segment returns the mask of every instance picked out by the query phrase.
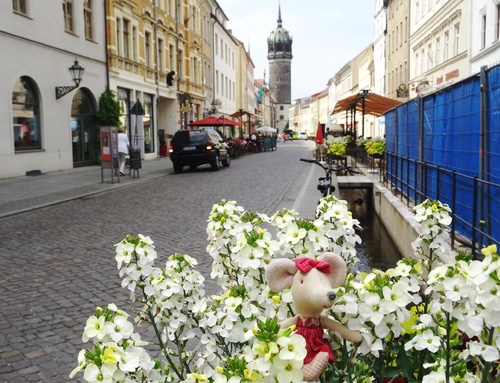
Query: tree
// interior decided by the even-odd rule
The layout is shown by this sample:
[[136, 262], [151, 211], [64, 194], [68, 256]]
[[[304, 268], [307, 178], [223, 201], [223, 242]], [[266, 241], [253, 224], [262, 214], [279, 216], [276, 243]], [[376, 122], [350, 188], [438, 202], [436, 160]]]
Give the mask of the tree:
[[99, 101], [99, 110], [95, 114], [99, 125], [104, 126], [114, 126], [118, 127], [121, 125], [120, 116], [121, 114], [120, 109], [120, 105], [115, 96], [115, 93], [108, 88], [100, 95]]

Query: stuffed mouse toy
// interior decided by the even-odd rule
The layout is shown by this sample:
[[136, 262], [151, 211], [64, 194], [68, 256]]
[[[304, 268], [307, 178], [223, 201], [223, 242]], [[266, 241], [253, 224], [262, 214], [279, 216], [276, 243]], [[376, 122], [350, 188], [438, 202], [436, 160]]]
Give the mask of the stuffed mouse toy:
[[336, 297], [332, 289], [341, 285], [346, 278], [347, 270], [345, 261], [337, 254], [326, 252], [316, 260], [303, 257], [293, 260], [284, 258], [272, 260], [266, 269], [266, 280], [271, 290], [280, 292], [291, 285], [291, 290], [293, 303], [297, 315], [292, 318], [288, 318], [279, 324], [283, 329], [296, 324], [295, 332], [305, 337], [307, 354], [302, 368], [304, 381], [312, 382], [318, 380], [328, 363], [333, 363], [335, 357], [330, 343], [323, 337], [325, 329], [335, 332], [343, 339], [356, 343], [361, 342], [362, 338], [360, 333], [352, 330], [322, 314], [323, 310], [331, 308]]

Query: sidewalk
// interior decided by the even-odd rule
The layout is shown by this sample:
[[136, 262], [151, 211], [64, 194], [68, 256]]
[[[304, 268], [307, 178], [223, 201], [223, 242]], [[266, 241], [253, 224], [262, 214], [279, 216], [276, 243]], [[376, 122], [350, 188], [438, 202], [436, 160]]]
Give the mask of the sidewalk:
[[172, 161], [168, 157], [149, 160], [145, 160], [141, 162], [142, 167], [139, 171], [139, 177], [129, 176], [127, 171], [125, 177], [114, 177], [114, 183], [111, 183], [111, 169], [103, 169], [104, 182], [101, 182], [101, 166], [96, 166], [77, 168], [34, 176], [26, 176], [0, 180], [0, 218], [60, 203], [90, 195], [109, 191], [121, 187], [146, 180], [166, 175], [172, 172]]

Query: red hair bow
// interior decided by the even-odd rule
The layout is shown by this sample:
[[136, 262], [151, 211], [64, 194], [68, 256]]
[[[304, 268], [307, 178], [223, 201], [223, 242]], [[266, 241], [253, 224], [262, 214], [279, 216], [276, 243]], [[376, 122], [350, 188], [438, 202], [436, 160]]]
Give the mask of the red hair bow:
[[331, 270], [330, 266], [327, 262], [321, 261], [317, 261], [313, 259], [303, 257], [305, 258], [298, 258], [295, 260], [295, 264], [298, 270], [302, 272], [302, 273], [306, 273], [313, 268], [315, 268], [321, 271], [326, 274], [331, 274]]

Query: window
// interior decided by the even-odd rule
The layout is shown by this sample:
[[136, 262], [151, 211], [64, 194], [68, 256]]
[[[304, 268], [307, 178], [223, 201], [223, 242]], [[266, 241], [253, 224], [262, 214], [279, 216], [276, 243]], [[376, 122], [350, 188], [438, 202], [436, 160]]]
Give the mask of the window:
[[219, 75], [218, 70], [216, 70], [215, 77], [216, 84], [215, 84], [216, 86], [216, 90], [215, 88], [216, 94], [219, 94]]
[[128, 136], [129, 132], [129, 122], [128, 113], [131, 107], [130, 102], [129, 90], [122, 88], [117, 88], [117, 96], [118, 102], [120, 106], [120, 119], [121, 125], [124, 129], [124, 131]]
[[122, 54], [123, 50], [121, 45], [122, 37], [121, 29], [122, 25], [121, 23], [121, 19], [117, 18], [116, 23], [116, 38], [117, 42], [116, 44], [117, 54], [118, 56], [122, 56]]
[[444, 40], [443, 57], [443, 61], [444, 61], [448, 60], [449, 56], [449, 32], [445, 32], [444, 36]]
[[64, 16], [65, 30], [68, 32], [74, 32], [74, 15], [73, 4], [73, 0], [63, 0], [63, 12]]
[[123, 57], [127, 59], [128, 59], [130, 55], [129, 46], [130, 41], [129, 38], [129, 21], [127, 20], [123, 20]]
[[453, 52], [453, 56], [457, 56], [459, 51], [459, 45], [460, 29], [459, 25], [455, 25], [454, 30], [454, 35]]
[[425, 57], [425, 49], [422, 49], [421, 52], [421, 64], [420, 73], [424, 73], [425, 71], [425, 66], [426, 62]]
[[403, 24], [404, 23], [400, 22], [400, 40], [399, 38], [400, 47], [402, 47], [404, 33], [403, 32]]
[[27, 11], [26, 0], [13, 0], [13, 10], [18, 13], [20, 13], [24, 15], [27, 15]]
[[132, 28], [132, 55], [131, 59], [135, 61], [137, 61], [138, 54], [137, 53], [137, 46], [138, 48], [137, 41], [137, 29], [134, 25]]
[[179, 79], [183, 79], [184, 78], [184, 74], [183, 55], [183, 51], [181, 50], [179, 50], [177, 55], [178, 65], [178, 73]]
[[157, 67], [159, 71], [163, 71], [164, 69], [164, 59], [163, 54], [164, 56], [163, 47], [163, 40], [159, 39], [158, 42], [158, 60]]
[[427, 70], [428, 70], [432, 69], [433, 65], [433, 63], [432, 58], [433, 60], [432, 54], [433, 50], [432, 49], [432, 44], [428, 44], [427, 51]]
[[496, 18], [495, 35], [495, 41], [498, 41], [500, 38], [500, 3], [496, 5]]
[[84, 0], [84, 15], [85, 31], [85, 35], [86, 39], [93, 40], [93, 26], [92, 17], [93, 19], [92, 10], [93, 12], [92, 5], [92, 0]]
[[174, 54], [175, 50], [173, 45], [169, 45], [169, 64], [170, 70], [174, 70], [175, 72], [176, 67], [175, 63], [175, 59]]
[[486, 14], [482, 14], [481, 17], [481, 32], [480, 39], [481, 37], [480, 45], [480, 49], [484, 49], [486, 45], [486, 27], [487, 29], [486, 20]]
[[415, 76], [417, 76], [420, 72], [418, 71], [420, 67], [420, 57], [418, 53], [416, 53], [415, 56], [415, 63], [416, 61], [415, 70]]
[[35, 84], [29, 77], [24, 76], [17, 80], [14, 86], [12, 94], [13, 135], [15, 151], [21, 151], [37, 149], [41, 149], [41, 135], [39, 109], [39, 102], [38, 93]]
[[146, 67], [151, 67], [151, 56], [150, 58], [151, 50], [151, 35], [149, 32], [145, 32], [145, 56], [144, 54], [145, 63]]
[[440, 49], [441, 43], [440, 38], [437, 38], [436, 41], [435, 62], [436, 63], [434, 64], [439, 65], [441, 61]]
[[154, 97], [150, 94], [144, 94], [144, 114], [143, 118], [144, 128], [144, 139], [145, 153], [154, 153], [154, 120], [153, 115], [154, 111], [153, 106], [153, 101]]

